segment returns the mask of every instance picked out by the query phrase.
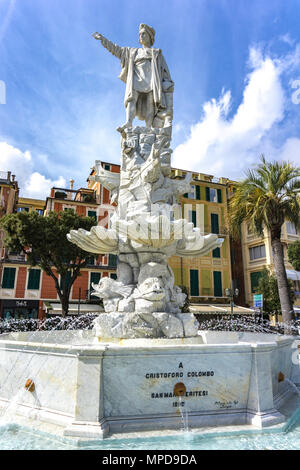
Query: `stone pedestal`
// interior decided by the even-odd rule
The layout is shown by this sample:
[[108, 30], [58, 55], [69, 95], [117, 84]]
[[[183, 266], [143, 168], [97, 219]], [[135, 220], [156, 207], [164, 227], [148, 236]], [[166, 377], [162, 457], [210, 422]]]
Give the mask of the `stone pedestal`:
[[103, 401], [102, 399], [104, 390], [103, 383], [103, 375], [102, 371], [103, 363], [103, 352], [99, 351], [97, 355], [93, 350], [89, 355], [89, 351], [86, 351], [82, 354], [78, 354], [77, 377], [75, 420], [64, 430], [64, 435], [69, 436], [78, 436], [97, 439], [102, 439], [109, 433], [109, 425], [104, 419]]
[[274, 408], [271, 363], [271, 355], [274, 354], [274, 345], [270, 344], [260, 344], [258, 345], [252, 345], [252, 362], [248, 402], [247, 409], [248, 407], [247, 418], [248, 422], [259, 427], [264, 427], [280, 423], [284, 421], [285, 417]]
[[[166, 429], [182, 429], [181, 412], [185, 414], [189, 428], [196, 428], [241, 425], [251, 425], [255, 428], [272, 426], [284, 421], [285, 417], [278, 411], [278, 403], [284, 404], [290, 397], [282, 387], [278, 387], [278, 377], [282, 374], [287, 380], [292, 377], [293, 338], [275, 337], [271, 335], [218, 332], [205, 332], [192, 338], [138, 339], [111, 339], [107, 341], [74, 331], [71, 345], [62, 336], [53, 331], [53, 339], [57, 344], [51, 344], [51, 332], [36, 332], [40, 342], [32, 342], [34, 333], [21, 333], [22, 341], [9, 337], [0, 341], [0, 381], [1, 385], [0, 406], [6, 407], [12, 396], [16, 407], [14, 420], [20, 415], [30, 417], [30, 425], [39, 428], [41, 422], [57, 426], [67, 436], [100, 439], [112, 433]], [[34, 394], [24, 390], [24, 384], [28, 378], [34, 381], [35, 387]], [[12, 375], [10, 364], [16, 364]], [[183, 394], [178, 397], [177, 390], [183, 390]]]

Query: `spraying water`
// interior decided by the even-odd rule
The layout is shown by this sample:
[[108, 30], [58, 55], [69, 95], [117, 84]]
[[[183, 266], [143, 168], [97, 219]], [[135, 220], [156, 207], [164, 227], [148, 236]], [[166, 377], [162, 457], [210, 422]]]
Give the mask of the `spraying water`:
[[181, 416], [182, 426], [183, 432], [187, 433], [188, 431], [189, 433], [188, 420], [188, 412], [186, 408], [185, 407], [184, 409], [182, 396], [179, 396], [179, 408]]
[[19, 402], [22, 401], [23, 396], [27, 393], [29, 393], [23, 388], [17, 392], [9, 402], [2, 415], [1, 417], [0, 415], [0, 420], [1, 424], [9, 423], [12, 422], [14, 417], [17, 412]]

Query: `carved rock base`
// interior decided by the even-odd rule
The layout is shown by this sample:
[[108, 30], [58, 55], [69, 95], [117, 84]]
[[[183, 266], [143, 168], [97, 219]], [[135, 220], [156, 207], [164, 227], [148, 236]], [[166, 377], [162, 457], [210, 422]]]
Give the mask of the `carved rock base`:
[[192, 313], [186, 313], [172, 314], [165, 312], [159, 312], [147, 313], [137, 312], [127, 313], [114, 312], [110, 313], [104, 313], [98, 316], [94, 322], [94, 330], [96, 337], [103, 339], [116, 338], [122, 339], [129, 338], [177, 338], [194, 337], [198, 335], [198, 322]]

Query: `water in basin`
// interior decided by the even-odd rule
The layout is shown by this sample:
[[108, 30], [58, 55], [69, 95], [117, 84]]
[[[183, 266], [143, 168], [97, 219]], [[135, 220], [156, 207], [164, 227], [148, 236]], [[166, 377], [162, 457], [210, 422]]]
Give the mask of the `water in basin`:
[[294, 428], [291, 432], [287, 433], [280, 431], [276, 432], [272, 431], [241, 433], [232, 432], [222, 436], [211, 435], [189, 432], [181, 433], [171, 436], [155, 436], [144, 438], [140, 437], [130, 438], [109, 438], [98, 442], [78, 444], [76, 440], [61, 438], [55, 438], [51, 435], [15, 425], [9, 424], [0, 426], [0, 450], [77, 450], [81, 449], [102, 450], [224, 450], [295, 450], [300, 448], [300, 427]]

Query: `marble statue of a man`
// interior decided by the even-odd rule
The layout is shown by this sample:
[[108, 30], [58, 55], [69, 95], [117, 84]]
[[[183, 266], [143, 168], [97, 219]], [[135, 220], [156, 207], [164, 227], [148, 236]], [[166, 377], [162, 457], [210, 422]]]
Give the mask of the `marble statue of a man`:
[[155, 34], [155, 30], [151, 27], [145, 24], [141, 24], [139, 28], [139, 41], [142, 46], [141, 48], [120, 47], [107, 39], [99, 33], [93, 33], [95, 39], [100, 40], [104, 47], [121, 61], [121, 73], [119, 78], [126, 83], [125, 99], [124, 102], [126, 110], [126, 123], [118, 130], [122, 131], [126, 128], [132, 127], [133, 120], [136, 116], [141, 120], [145, 121], [147, 127], [168, 127], [172, 125], [173, 111], [173, 99], [174, 83], [171, 78], [167, 65], [160, 49], [153, 48]]

